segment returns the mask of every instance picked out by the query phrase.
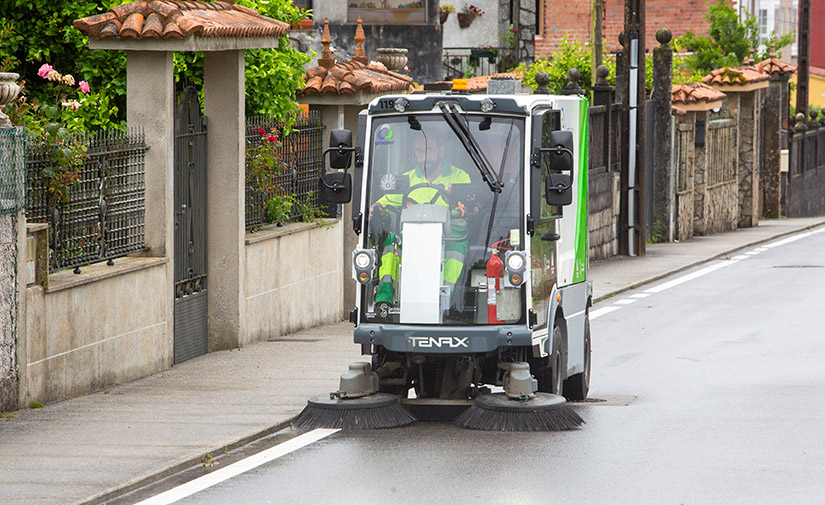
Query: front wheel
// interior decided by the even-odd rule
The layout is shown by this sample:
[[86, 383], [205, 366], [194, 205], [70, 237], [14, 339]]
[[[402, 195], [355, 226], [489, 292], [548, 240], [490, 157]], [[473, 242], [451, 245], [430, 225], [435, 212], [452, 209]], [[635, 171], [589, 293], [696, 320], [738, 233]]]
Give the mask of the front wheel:
[[581, 401], [586, 399], [589, 392], [589, 388], [591, 368], [591, 342], [589, 318], [589, 313], [585, 315], [584, 332], [584, 362], [583, 371], [568, 378], [564, 383], [564, 390], [566, 398], [575, 401]]
[[554, 326], [550, 353], [545, 357], [535, 361], [536, 367], [534, 374], [538, 382], [538, 391], [559, 395], [563, 395], [564, 381], [564, 373], [562, 349], [562, 334], [560, 326]]

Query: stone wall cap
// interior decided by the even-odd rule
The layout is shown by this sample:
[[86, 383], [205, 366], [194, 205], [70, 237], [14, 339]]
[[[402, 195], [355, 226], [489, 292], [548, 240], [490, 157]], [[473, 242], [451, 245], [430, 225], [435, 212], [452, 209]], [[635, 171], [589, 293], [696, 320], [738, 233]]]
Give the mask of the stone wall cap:
[[795, 72], [797, 68], [796, 66], [775, 57], [771, 57], [758, 63], [757, 67], [761, 72], [772, 75], [773, 74], [787, 74]]
[[221, 1], [208, 2], [200, 1], [139, 0], [112, 8], [105, 13], [78, 19], [73, 22], [73, 26], [92, 39], [182, 39], [192, 35], [207, 38], [220, 38], [279, 37], [288, 34], [289, 24], [262, 15], [253, 10], [234, 3]]
[[305, 76], [306, 84], [299, 94], [305, 95], [330, 93], [335, 94], [353, 94], [359, 91], [363, 90], [369, 93], [382, 93], [411, 91], [413, 87], [413, 81], [411, 77], [388, 70], [383, 64], [376, 62], [365, 64], [358, 61], [351, 60], [344, 62], [337, 62], [330, 69], [320, 66], [312, 67], [307, 70]]
[[752, 83], [767, 81], [770, 79], [770, 75], [761, 71], [758, 67], [747, 65], [741, 65], [732, 67], [725, 67], [714, 70], [709, 74], [702, 78], [702, 82], [709, 85], [740, 86], [745, 86]]
[[696, 82], [672, 86], [672, 104], [678, 104], [689, 105], [702, 102], [706, 103], [717, 102], [725, 98], [725, 94], [704, 83]]

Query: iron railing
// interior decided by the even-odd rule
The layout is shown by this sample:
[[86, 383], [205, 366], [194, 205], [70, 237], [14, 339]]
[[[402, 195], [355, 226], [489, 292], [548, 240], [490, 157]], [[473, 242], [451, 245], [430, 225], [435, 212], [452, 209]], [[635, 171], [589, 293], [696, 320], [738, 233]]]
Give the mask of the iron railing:
[[456, 78], [484, 76], [499, 72], [499, 66], [503, 55], [507, 48], [499, 47], [480, 48], [474, 47], [449, 47], [443, 48], [442, 57], [442, 63], [445, 80], [450, 80]]
[[[255, 116], [247, 119], [246, 132], [246, 142], [253, 145], [261, 142], [261, 129], [276, 136], [281, 144], [277, 151], [287, 168], [284, 174], [277, 177], [275, 181], [275, 188], [269, 191], [256, 191], [250, 183], [246, 184], [245, 221], [247, 229], [256, 228], [272, 222], [267, 216], [264, 208], [266, 201], [277, 195], [292, 195], [297, 202], [307, 202], [317, 207], [320, 172], [322, 167], [323, 129], [319, 112], [313, 111], [306, 115], [301, 115], [293, 126], [289, 134], [284, 135], [284, 124], [271, 116]], [[297, 206], [293, 205], [288, 218], [295, 219], [300, 216]]]
[[49, 272], [75, 267], [79, 273], [79, 267], [103, 260], [111, 260], [145, 248], [144, 235], [145, 194], [144, 165], [146, 147], [142, 131], [128, 131], [108, 130], [76, 136], [75, 140], [86, 146], [86, 157], [79, 168], [80, 180], [69, 187], [69, 200], [50, 204], [48, 194], [49, 182], [42, 170], [50, 164], [45, 145], [36, 141], [29, 143], [27, 157], [28, 189], [27, 221], [32, 222], [45, 222], [50, 224], [49, 249]]

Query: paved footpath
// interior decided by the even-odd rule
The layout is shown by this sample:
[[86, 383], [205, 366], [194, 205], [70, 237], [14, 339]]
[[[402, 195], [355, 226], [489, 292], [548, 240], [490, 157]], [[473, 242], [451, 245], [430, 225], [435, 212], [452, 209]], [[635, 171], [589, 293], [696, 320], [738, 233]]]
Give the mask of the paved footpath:
[[[239, 350], [213, 352], [154, 375], [74, 399], [16, 412], [14, 418], [0, 420], [0, 504], [96, 504], [201, 462], [199, 458], [208, 453], [218, 454], [281, 429], [304, 407], [307, 398], [336, 390], [338, 377], [350, 362], [361, 360], [360, 347], [352, 343], [352, 324], [341, 322], [251, 345]], [[589, 272], [597, 301], [631, 288], [758, 243], [825, 223], [825, 218], [802, 218], [760, 222], [759, 227], [694, 239], [688, 242], [649, 245], [646, 257], [620, 257], [592, 264]]]

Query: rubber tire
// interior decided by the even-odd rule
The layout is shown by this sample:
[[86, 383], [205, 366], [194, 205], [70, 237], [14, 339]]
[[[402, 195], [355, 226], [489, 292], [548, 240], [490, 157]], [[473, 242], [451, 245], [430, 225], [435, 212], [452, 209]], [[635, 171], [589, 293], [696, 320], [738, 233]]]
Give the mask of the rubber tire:
[[537, 361], [538, 368], [534, 373], [538, 383], [538, 391], [551, 394], [562, 395], [564, 387], [564, 378], [562, 347], [562, 332], [560, 327], [554, 326], [550, 353], [545, 357]]
[[568, 378], [564, 383], [564, 396], [571, 401], [582, 401], [587, 398], [589, 391], [591, 368], [591, 342], [589, 316], [589, 312], [585, 315], [584, 334], [584, 371]]

